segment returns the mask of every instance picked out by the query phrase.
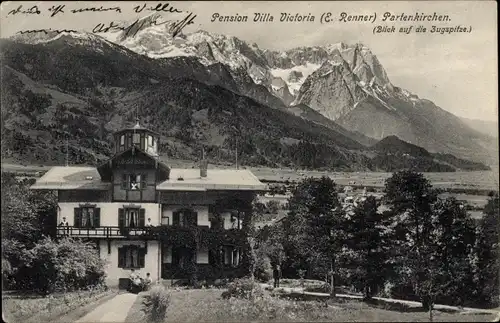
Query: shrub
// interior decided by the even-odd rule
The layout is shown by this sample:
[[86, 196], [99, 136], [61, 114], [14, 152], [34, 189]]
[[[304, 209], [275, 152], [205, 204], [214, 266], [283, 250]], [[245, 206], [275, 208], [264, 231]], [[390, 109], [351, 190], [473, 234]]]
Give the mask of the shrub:
[[154, 323], [158, 322], [162, 322], [166, 319], [167, 310], [170, 304], [170, 294], [163, 286], [157, 285], [152, 288], [149, 295], [145, 295], [143, 302], [144, 307], [143, 310], [146, 316], [147, 322], [150, 322]]
[[260, 297], [263, 295], [263, 291], [260, 285], [256, 283], [249, 278], [240, 278], [242, 279], [237, 279], [228, 285], [228, 290], [222, 294], [223, 298], [229, 298], [233, 297], [240, 298], [250, 298], [251, 294], [256, 297]]
[[259, 250], [256, 252], [257, 256], [255, 267], [255, 277], [260, 281], [264, 282], [268, 282], [273, 276], [273, 271], [269, 257]]
[[37, 243], [33, 249], [27, 251], [26, 274], [34, 289], [45, 294], [58, 290], [63, 291], [69, 291], [94, 286], [104, 285], [105, 272], [104, 267], [104, 262], [99, 256], [97, 252], [91, 244], [69, 239], [63, 239], [56, 242], [48, 238], [46, 238]]

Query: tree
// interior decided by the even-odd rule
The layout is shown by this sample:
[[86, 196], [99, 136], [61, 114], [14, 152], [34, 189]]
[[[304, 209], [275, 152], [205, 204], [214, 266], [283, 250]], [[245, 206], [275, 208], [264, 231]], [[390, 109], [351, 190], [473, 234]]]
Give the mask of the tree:
[[427, 251], [431, 242], [430, 240], [432, 229], [432, 207], [437, 198], [437, 194], [429, 182], [422, 174], [409, 171], [401, 171], [394, 174], [386, 180], [385, 190], [386, 194], [385, 198], [386, 204], [390, 207], [393, 219], [392, 229], [394, 230], [394, 247], [395, 253], [393, 263], [396, 267], [397, 280], [401, 282], [408, 281], [412, 289], [423, 303], [424, 308], [428, 308], [428, 299], [423, 291], [422, 283], [426, 280]]
[[6, 173], [2, 173], [2, 203], [1, 207], [2, 225], [2, 264], [6, 266], [2, 269], [3, 280], [9, 287], [24, 288], [28, 282], [25, 277], [29, 271], [25, 266], [27, 259], [27, 251], [34, 247], [39, 240], [45, 235], [51, 234], [50, 229], [56, 221], [55, 212], [57, 206], [55, 195], [51, 192], [38, 192], [28, 189], [33, 180], [24, 180], [18, 181], [12, 174]]
[[304, 179], [293, 191], [289, 201], [290, 209], [289, 216], [285, 218], [284, 223], [285, 236], [288, 241], [287, 251], [293, 248], [291, 260], [300, 261], [298, 270], [307, 263], [310, 274], [315, 276], [322, 275], [326, 277], [330, 276], [331, 291], [334, 295], [335, 289], [336, 258], [342, 245], [343, 236], [340, 224], [343, 220], [342, 212], [338, 198], [335, 182], [326, 176], [319, 179], [311, 178]]
[[371, 299], [377, 290], [383, 285], [387, 272], [388, 267], [387, 262], [391, 231], [388, 226], [388, 219], [387, 214], [378, 212], [379, 204], [372, 195], [365, 200], [356, 205], [353, 211], [348, 213], [344, 228], [345, 232], [345, 246], [342, 253], [343, 263], [346, 270], [349, 274], [352, 283], [362, 289], [365, 300]]
[[26, 266], [30, 269], [28, 279], [33, 284], [33, 288], [45, 294], [58, 290], [70, 290], [103, 284], [105, 275], [104, 266], [104, 260], [100, 259], [99, 255], [93, 244], [67, 238], [57, 241], [57, 242], [49, 238], [45, 238], [34, 245], [36, 246], [27, 252]]
[[478, 303], [484, 306], [498, 306], [499, 300], [498, 300], [500, 284], [499, 280], [500, 270], [500, 247], [499, 238], [500, 234], [499, 195], [497, 193], [490, 197], [484, 210], [484, 216], [480, 221], [478, 226], [477, 235], [478, 235], [475, 248], [475, 262], [474, 260], [475, 272], [474, 282], [477, 289], [476, 293]]
[[283, 242], [284, 236], [282, 226], [280, 222], [267, 226], [259, 230], [257, 237], [257, 245], [256, 252], [257, 258], [256, 269], [258, 277], [265, 281], [269, 280], [272, 276], [272, 266], [280, 265], [280, 267], [286, 258], [286, 256], [282, 242]]
[[[474, 221], [469, 215], [463, 205], [454, 198], [449, 198], [445, 199], [440, 199], [433, 205], [433, 228], [431, 238], [434, 242], [436, 250], [434, 253], [438, 258], [436, 263], [441, 265], [442, 280], [441, 294], [436, 296], [447, 304], [456, 305], [464, 305], [465, 299], [472, 297], [471, 289], [473, 273], [473, 269], [471, 260], [473, 257], [473, 249], [476, 238], [475, 232], [476, 228]], [[451, 282], [447, 285], [443, 282]]]
[[272, 214], [277, 214], [279, 209], [280, 209], [280, 204], [278, 201], [274, 200], [271, 200], [266, 203], [266, 205], [267, 211]]
[[427, 242], [420, 249], [422, 262], [424, 266], [419, 285], [419, 295], [425, 300], [431, 321], [432, 321], [434, 304], [440, 299], [449, 304], [457, 305], [463, 305], [464, 298], [470, 295], [469, 290], [471, 285], [472, 271], [470, 260], [474, 243], [474, 222], [468, 215], [461, 204], [454, 198], [438, 199], [433, 206], [431, 228]]
[[400, 172], [394, 174], [386, 183], [387, 201], [391, 208], [395, 220], [393, 225], [395, 236], [395, 244], [396, 256], [400, 261], [394, 261], [400, 281], [407, 279], [411, 282], [412, 289], [422, 302], [424, 308], [428, 310], [431, 321], [433, 306], [438, 300], [455, 305], [463, 305], [464, 299], [471, 296], [470, 289], [473, 276], [472, 258], [475, 241], [475, 225], [463, 205], [453, 198], [443, 199], [437, 198], [437, 194], [430, 184], [421, 174], [410, 172]]
[[32, 245], [41, 238], [45, 234], [50, 234], [49, 229], [55, 220], [55, 215], [57, 204], [55, 195], [51, 192], [38, 192], [30, 190], [29, 187], [32, 182], [28, 180], [17, 181], [12, 174], [2, 173], [2, 204], [1, 208], [2, 216], [2, 239], [13, 239], [28, 245]]

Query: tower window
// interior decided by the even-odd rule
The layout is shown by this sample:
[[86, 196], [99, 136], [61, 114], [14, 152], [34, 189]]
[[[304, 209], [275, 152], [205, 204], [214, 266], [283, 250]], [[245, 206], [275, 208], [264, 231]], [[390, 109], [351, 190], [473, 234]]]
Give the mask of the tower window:
[[138, 133], [134, 133], [133, 136], [133, 143], [136, 144], [140, 144], [140, 134]]

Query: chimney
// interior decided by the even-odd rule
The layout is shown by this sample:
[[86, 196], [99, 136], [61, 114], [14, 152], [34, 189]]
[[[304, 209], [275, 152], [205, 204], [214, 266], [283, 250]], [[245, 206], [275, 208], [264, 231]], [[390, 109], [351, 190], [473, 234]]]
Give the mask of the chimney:
[[205, 159], [204, 150], [203, 148], [203, 153], [201, 162], [200, 163], [200, 177], [202, 178], [207, 177], [207, 171], [208, 163]]

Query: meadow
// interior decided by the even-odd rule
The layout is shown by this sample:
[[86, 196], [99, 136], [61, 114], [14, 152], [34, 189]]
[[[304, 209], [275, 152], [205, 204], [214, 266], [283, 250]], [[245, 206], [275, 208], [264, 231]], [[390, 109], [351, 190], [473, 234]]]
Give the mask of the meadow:
[[[223, 299], [221, 296], [224, 289], [170, 289], [170, 302], [164, 322], [242, 322], [256, 321], [277, 322], [302, 322], [307, 321], [352, 322], [356, 321], [371, 322], [429, 322], [428, 313], [418, 309], [410, 312], [404, 312], [382, 308], [378, 305], [369, 304], [354, 300], [330, 300], [326, 302], [320, 301], [301, 301], [278, 297], [267, 293], [262, 297], [258, 297], [255, 301], [237, 298]], [[492, 321], [493, 314], [450, 313], [435, 311], [434, 322], [477, 322]], [[127, 315], [126, 322], [144, 322], [143, 301], [146, 293], [141, 293]]]
[[96, 289], [97, 290], [79, 291], [53, 294], [46, 296], [42, 296], [26, 294], [2, 293], [2, 309], [7, 322], [52, 322], [69, 313], [90, 306], [92, 307], [107, 300], [115, 295], [117, 291]]

